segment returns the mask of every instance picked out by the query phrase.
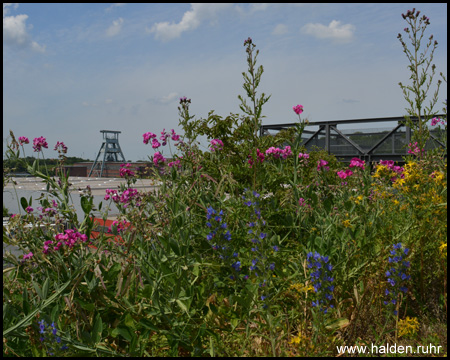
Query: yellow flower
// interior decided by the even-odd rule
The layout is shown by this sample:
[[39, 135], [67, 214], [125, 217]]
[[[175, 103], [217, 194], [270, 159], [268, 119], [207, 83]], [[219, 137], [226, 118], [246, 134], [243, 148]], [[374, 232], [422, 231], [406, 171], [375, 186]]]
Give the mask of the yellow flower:
[[405, 179], [401, 178], [399, 178], [395, 181], [395, 185], [399, 186], [403, 186], [404, 182], [405, 184]]
[[442, 256], [447, 257], [447, 243], [441, 243], [441, 246], [439, 247], [440, 253], [441, 251]]
[[398, 324], [399, 336], [399, 337], [403, 336], [416, 335], [419, 327], [419, 324], [417, 318], [411, 318], [407, 316], [405, 320], [400, 319]]
[[361, 204], [359, 203], [362, 202], [363, 198], [363, 195], [359, 195], [355, 200], [356, 205], [357, 204]]
[[290, 285], [290, 288], [295, 290], [299, 293], [303, 292], [307, 293], [309, 291], [315, 290], [314, 289], [312, 285], [305, 285], [298, 283]]
[[342, 224], [346, 227], [352, 227], [352, 226], [349, 219], [345, 219], [347, 220], [344, 220]]

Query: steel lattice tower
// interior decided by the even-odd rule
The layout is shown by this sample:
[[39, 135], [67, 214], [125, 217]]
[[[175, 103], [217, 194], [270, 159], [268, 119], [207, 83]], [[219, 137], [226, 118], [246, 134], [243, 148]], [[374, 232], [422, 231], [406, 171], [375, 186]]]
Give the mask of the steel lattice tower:
[[[119, 144], [118, 135], [122, 132], [120, 131], [101, 130], [100, 132], [103, 133], [103, 142], [96, 158], [89, 173], [88, 177], [90, 177], [93, 171], [100, 171], [99, 177], [102, 177], [106, 162], [119, 162], [118, 156], [120, 155], [123, 162], [127, 162], [126, 161]], [[103, 158], [99, 163], [98, 160], [103, 151]], [[96, 165], [100, 166], [101, 162], [101, 169], [96, 169]]]

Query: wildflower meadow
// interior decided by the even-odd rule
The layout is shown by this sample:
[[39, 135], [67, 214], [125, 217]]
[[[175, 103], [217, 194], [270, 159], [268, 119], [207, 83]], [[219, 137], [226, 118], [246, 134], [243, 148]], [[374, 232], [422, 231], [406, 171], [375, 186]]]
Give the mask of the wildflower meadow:
[[[274, 136], [258, 137], [264, 106], [271, 96], [256, 91], [262, 78], [263, 66], [257, 66], [258, 51], [251, 37], [244, 41], [248, 70], [243, 75], [245, 94], [239, 96], [243, 114], [218, 115], [211, 111], [206, 119], [190, 114], [190, 104], [196, 99], [180, 98], [178, 110], [183, 135], [167, 129], [143, 129], [142, 152], [147, 152], [153, 166], [152, 177], [161, 184], [156, 191], [142, 192], [132, 187], [140, 180], [131, 166], [123, 163], [119, 174], [126, 181], [119, 188], [106, 190], [104, 200], [96, 204], [88, 188], [79, 196], [84, 216], [78, 217], [72, 205], [69, 173], [63, 171], [64, 159], [69, 150], [60, 140], [55, 146], [60, 165], [56, 175], [46, 170], [45, 157], [53, 156], [43, 135], [31, 141], [23, 134], [10, 133], [7, 157], [25, 162], [25, 152], [35, 152], [36, 162], [25, 164], [29, 173], [45, 182], [47, 194], [38, 200], [20, 198], [21, 213], [10, 216], [8, 226], [3, 228], [3, 242], [21, 248], [23, 255], [4, 254], [3, 285], [3, 356], [338, 356], [338, 346], [399, 344], [404, 345], [431, 344], [444, 347], [439, 355], [447, 354], [447, 147], [424, 151], [429, 134], [426, 124], [440, 128], [445, 139], [448, 119], [437, 116], [435, 96], [428, 107], [418, 104], [426, 100], [422, 87], [429, 89], [435, 72], [419, 72], [410, 79], [418, 84], [401, 86], [411, 110], [405, 120], [413, 126], [414, 134], [402, 164], [386, 159], [372, 165], [356, 157], [348, 165], [323, 150], [308, 151], [300, 142], [307, 119], [301, 117], [307, 105], [291, 104], [298, 119], [297, 127]], [[95, 224], [93, 210], [102, 210], [106, 221], [108, 205], [115, 203], [121, 214], [112, 227], [93, 238]], [[404, 35], [416, 40], [430, 22], [413, 9], [402, 16], [408, 24]], [[410, 62], [419, 57], [420, 41], [414, 41], [412, 51], [398, 34]], [[202, 152], [198, 137], [205, 136], [210, 146]], [[4, 168], [3, 186], [13, 178]], [[411, 122], [410, 116], [419, 116], [418, 124]]]

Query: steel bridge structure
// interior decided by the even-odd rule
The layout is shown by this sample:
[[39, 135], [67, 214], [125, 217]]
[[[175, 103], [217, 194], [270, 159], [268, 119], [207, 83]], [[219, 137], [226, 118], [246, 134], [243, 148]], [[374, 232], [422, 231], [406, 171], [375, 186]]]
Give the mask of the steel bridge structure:
[[[307, 122], [302, 135], [302, 144], [309, 151], [315, 148], [323, 149], [337, 157], [339, 161], [349, 162], [353, 157], [357, 157], [369, 163], [381, 160], [391, 160], [403, 162], [403, 157], [408, 154], [408, 145], [411, 141], [412, 129], [406, 125], [405, 117], [390, 117], [386, 118], [353, 119], [349, 120], [329, 121]], [[443, 138], [447, 136], [446, 130], [437, 126], [429, 128], [430, 137], [425, 146], [425, 150], [430, 150], [439, 147], [446, 148]], [[264, 125], [260, 126], [260, 136], [274, 135], [279, 131], [295, 127], [298, 123]], [[350, 126], [353, 129], [342, 129], [341, 125]], [[440, 114], [435, 117], [446, 119], [446, 115]], [[418, 122], [417, 118], [411, 117], [412, 122]], [[372, 128], [364, 128], [371, 124]]]

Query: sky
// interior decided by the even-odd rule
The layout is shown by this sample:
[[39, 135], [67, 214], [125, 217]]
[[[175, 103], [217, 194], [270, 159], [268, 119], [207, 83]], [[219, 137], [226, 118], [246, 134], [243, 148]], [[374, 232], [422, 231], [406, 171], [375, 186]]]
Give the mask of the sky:
[[[316, 121], [405, 116], [408, 105], [398, 83], [409, 84], [408, 60], [397, 36], [408, 25], [401, 15], [414, 7], [431, 20], [426, 30], [422, 47], [432, 33], [438, 44], [433, 61], [436, 66], [436, 74], [430, 92], [434, 92], [440, 71], [447, 76], [447, 3], [316, 4], [222, 3], [181, 4], [77, 3], [67, 4], [3, 3], [3, 155], [10, 130], [18, 137], [45, 137], [50, 147], [43, 152], [46, 158], [58, 157], [54, 147], [57, 141], [63, 141], [68, 148], [68, 155], [95, 159], [102, 143], [101, 130], [121, 131], [119, 142], [126, 159], [131, 161], [146, 160], [155, 153], [150, 145], [143, 144], [143, 134], [150, 131], [159, 135], [162, 130], [180, 132], [178, 110], [180, 96], [191, 99], [190, 113], [197, 119], [206, 118], [211, 110], [223, 117], [240, 113], [238, 95], [245, 97], [242, 73], [248, 70], [244, 42], [250, 36], [258, 51], [257, 66], [262, 65], [264, 70], [258, 92], [272, 96], [263, 108], [263, 125], [298, 122], [298, 117], [291, 108], [298, 104], [304, 105], [303, 120]], [[441, 87], [436, 110], [440, 112], [448, 95], [445, 81]], [[29, 156], [32, 152], [31, 143], [26, 150]], [[202, 140], [202, 149], [207, 150], [207, 144]]]

